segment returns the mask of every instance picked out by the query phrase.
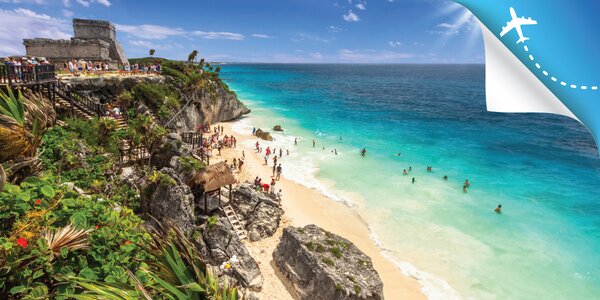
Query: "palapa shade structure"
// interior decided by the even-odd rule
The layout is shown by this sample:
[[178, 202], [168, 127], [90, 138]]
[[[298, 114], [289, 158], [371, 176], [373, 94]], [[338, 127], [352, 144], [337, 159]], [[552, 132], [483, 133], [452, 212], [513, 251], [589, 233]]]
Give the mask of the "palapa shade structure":
[[207, 212], [208, 200], [207, 196], [216, 192], [218, 192], [219, 196], [219, 206], [220, 208], [221, 187], [229, 187], [229, 199], [231, 202], [232, 196], [232, 185], [237, 183], [237, 180], [229, 167], [226, 162], [221, 162], [216, 164], [210, 165], [204, 168], [200, 173], [198, 177], [197, 183], [203, 184], [204, 188], [204, 208], [206, 214]]

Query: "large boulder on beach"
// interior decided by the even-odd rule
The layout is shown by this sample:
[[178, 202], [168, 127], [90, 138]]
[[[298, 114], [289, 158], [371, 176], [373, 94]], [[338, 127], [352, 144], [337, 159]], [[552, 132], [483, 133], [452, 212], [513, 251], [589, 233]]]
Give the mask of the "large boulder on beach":
[[275, 125], [273, 128], [273, 130], [278, 132], [282, 132], [283, 130], [281, 126], [282, 125]]
[[162, 168], [160, 172], [152, 173], [147, 179], [141, 189], [141, 207], [142, 211], [152, 216], [159, 221], [170, 221], [177, 225], [187, 234], [191, 233], [195, 229], [194, 220], [195, 220], [193, 207], [194, 203], [194, 197], [190, 188], [181, 180], [176, 171], [171, 168]]
[[216, 266], [221, 266], [225, 263], [229, 263], [230, 268], [221, 268], [219, 276], [226, 275], [235, 279], [237, 283], [243, 287], [256, 291], [260, 291], [264, 280], [257, 263], [240, 240], [225, 217], [220, 219], [212, 217], [200, 229], [199, 234], [196, 235], [193, 240], [198, 247], [202, 256], [209, 265]]
[[266, 132], [259, 128], [259, 129], [256, 130], [255, 135], [259, 138], [269, 141], [273, 141], [273, 139], [269, 132]]
[[383, 299], [383, 284], [372, 264], [371, 259], [362, 252], [348, 240], [324, 230], [315, 225], [308, 225], [303, 228], [289, 227], [285, 228], [281, 240], [273, 254], [275, 264], [281, 272], [290, 282], [299, 299], [370, 299], [374, 300]]
[[257, 241], [272, 236], [277, 230], [281, 221], [281, 218], [284, 213], [279, 204], [272, 195], [257, 191], [253, 187], [250, 183], [242, 183], [235, 189], [233, 199], [230, 203], [233, 208], [240, 219], [241, 225], [245, 228], [249, 241]]

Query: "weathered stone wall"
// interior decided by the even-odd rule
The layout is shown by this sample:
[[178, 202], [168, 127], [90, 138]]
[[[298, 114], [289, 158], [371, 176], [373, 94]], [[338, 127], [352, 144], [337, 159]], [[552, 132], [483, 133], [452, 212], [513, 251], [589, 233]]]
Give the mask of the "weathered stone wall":
[[41, 39], [25, 39], [24, 43], [27, 55], [34, 56], [40, 56], [45, 57], [50, 61], [56, 63], [74, 59], [82, 59], [96, 61], [107, 61], [111, 60], [110, 55], [110, 44], [101, 40], [83, 40], [79, 39], [63, 40]]
[[112, 42], [116, 41], [115, 29], [114, 25], [107, 21], [95, 20], [77, 19], [73, 19], [73, 26], [75, 38], [88, 39], [100, 39], [104, 40], [108, 42]]

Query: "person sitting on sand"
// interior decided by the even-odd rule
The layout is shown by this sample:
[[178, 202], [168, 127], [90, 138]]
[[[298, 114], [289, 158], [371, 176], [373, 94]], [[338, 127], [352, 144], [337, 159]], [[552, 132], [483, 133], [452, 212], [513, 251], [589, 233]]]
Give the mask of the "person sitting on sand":
[[502, 205], [499, 204], [495, 210], [494, 210], [497, 214], [501, 214]]
[[276, 195], [276, 198], [279, 203], [281, 202], [282, 192], [282, 191], [280, 188]]

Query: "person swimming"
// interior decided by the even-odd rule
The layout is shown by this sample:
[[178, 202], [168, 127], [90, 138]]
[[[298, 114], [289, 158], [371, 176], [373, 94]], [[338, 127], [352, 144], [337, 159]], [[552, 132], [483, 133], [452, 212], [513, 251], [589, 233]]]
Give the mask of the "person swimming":
[[494, 211], [498, 214], [501, 214], [502, 205], [499, 204], [495, 209]]
[[401, 156], [402, 154], [400, 152], [395, 155], [397, 156]]

